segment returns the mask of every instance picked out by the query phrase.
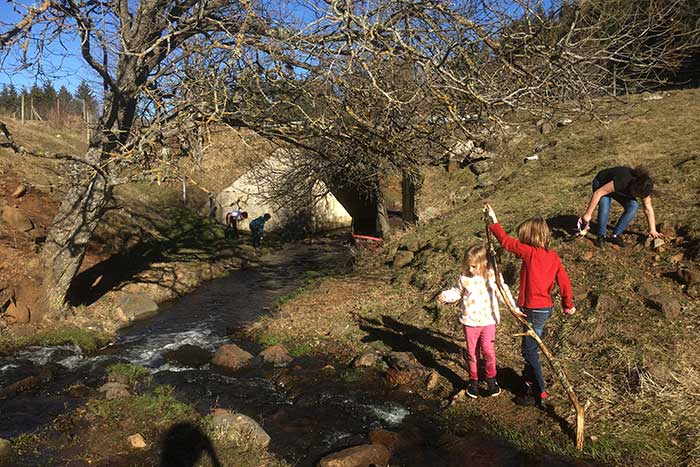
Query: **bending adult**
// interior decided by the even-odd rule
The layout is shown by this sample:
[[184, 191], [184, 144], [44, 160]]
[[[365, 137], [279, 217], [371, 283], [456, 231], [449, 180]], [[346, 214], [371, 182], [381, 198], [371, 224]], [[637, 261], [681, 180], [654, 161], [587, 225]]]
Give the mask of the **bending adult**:
[[[656, 221], [651, 196], [653, 188], [653, 180], [645, 169], [619, 166], [602, 170], [595, 177], [592, 183], [593, 193], [586, 211], [581, 217], [582, 224], [581, 228], [587, 229], [594, 210], [598, 205], [598, 220], [596, 246], [602, 247], [605, 241], [624, 247], [625, 243], [620, 236], [634, 218], [639, 206], [637, 199], [641, 199], [649, 230], [649, 236], [656, 238], [662, 236], [656, 229]], [[607, 236], [607, 225], [611, 203], [613, 199], [622, 205], [624, 210], [613, 231], [612, 237]]]

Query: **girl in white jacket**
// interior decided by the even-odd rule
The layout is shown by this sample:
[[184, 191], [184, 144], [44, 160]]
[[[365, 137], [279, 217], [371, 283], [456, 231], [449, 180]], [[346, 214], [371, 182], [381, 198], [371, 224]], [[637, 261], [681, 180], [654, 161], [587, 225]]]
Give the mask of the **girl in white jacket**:
[[494, 271], [489, 267], [486, 248], [483, 244], [470, 248], [465, 254], [462, 264], [462, 270], [454, 287], [442, 292], [437, 299], [441, 304], [459, 302], [459, 308], [460, 312], [459, 321], [463, 327], [467, 346], [467, 358], [469, 377], [469, 381], [466, 392], [469, 397], [477, 398], [479, 394], [479, 385], [477, 351], [480, 351], [484, 362], [487, 385], [486, 396], [496, 396], [501, 393], [496, 378], [495, 332], [496, 326], [500, 321], [499, 307], [497, 296], [502, 301], [509, 300], [513, 303], [513, 298], [508, 287], [501, 277], [507, 297], [502, 297], [498, 290], [496, 283]]

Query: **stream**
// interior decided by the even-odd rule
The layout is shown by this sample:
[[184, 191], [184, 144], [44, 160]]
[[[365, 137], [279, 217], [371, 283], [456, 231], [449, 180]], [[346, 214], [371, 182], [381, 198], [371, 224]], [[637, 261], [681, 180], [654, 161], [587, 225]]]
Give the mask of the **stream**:
[[44, 378], [40, 385], [0, 398], [0, 438], [8, 439], [43, 428], [56, 417], [85, 404], [86, 396], [70, 389], [81, 385], [96, 389], [104, 383], [107, 365], [119, 362], [131, 362], [151, 369], [156, 383], [173, 386], [178, 399], [190, 404], [204, 415], [217, 406], [248, 415], [260, 423], [271, 437], [270, 451], [295, 466], [315, 466], [323, 456], [349, 446], [366, 443], [368, 431], [378, 428], [401, 432], [403, 436], [419, 440], [392, 456], [392, 466], [585, 465], [581, 462], [524, 453], [506, 442], [474, 433], [460, 437], [458, 447], [450, 446], [436, 416], [440, 410], [438, 402], [423, 400], [410, 393], [392, 390], [384, 385], [381, 372], [371, 370], [358, 380], [349, 381], [321, 370], [329, 363], [318, 357], [299, 357], [287, 368], [273, 368], [259, 365], [232, 373], [209, 366], [190, 368], [166, 361], [164, 352], [189, 344], [213, 352], [224, 343], [234, 343], [255, 355], [262, 350], [258, 344], [237, 338], [235, 331], [270, 313], [276, 299], [287, 295], [303, 284], [305, 270], [336, 274], [348, 259], [347, 250], [333, 243], [291, 244], [281, 250], [266, 254], [258, 264], [204, 284], [193, 293], [163, 305], [158, 315], [122, 330], [114, 344], [88, 357], [76, 346], [34, 347], [24, 349], [0, 361], [0, 386], [4, 387], [29, 376]]

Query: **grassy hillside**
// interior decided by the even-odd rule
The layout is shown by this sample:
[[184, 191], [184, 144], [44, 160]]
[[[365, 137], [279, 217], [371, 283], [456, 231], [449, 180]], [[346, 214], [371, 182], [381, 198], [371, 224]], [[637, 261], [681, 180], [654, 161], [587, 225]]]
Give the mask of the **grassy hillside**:
[[[491, 202], [506, 230], [513, 235], [517, 224], [536, 214], [548, 219], [555, 235], [555, 245], [574, 284], [577, 313], [564, 319], [557, 302], [544, 339], [559, 358], [582, 400], [592, 403], [587, 414], [588, 438], [583, 456], [620, 465], [700, 465], [700, 364], [697, 359], [699, 304], [693, 288], [686, 290], [677, 277], [679, 268], [698, 269], [700, 236], [700, 115], [693, 110], [700, 104], [700, 90], [670, 92], [658, 100], [639, 99], [631, 106], [618, 105], [600, 120], [582, 118], [544, 137], [536, 132], [534, 122], [518, 127], [519, 136], [506, 146], [496, 186], [475, 191], [474, 176], [465, 171], [451, 175], [432, 171], [426, 178], [421, 209], [429, 208], [431, 199], [443, 214], [386, 244], [384, 250], [362, 252], [356, 272], [345, 278], [326, 278], [311, 283], [280, 307], [279, 315], [262, 323], [256, 332], [262, 342], [290, 342], [313, 351], [329, 353], [346, 362], [365, 349], [412, 351], [421, 363], [442, 375], [439, 389], [425, 393], [425, 397], [449, 398], [463, 382], [466, 375], [458, 352], [463, 340], [454, 308], [436, 306], [433, 296], [453, 281], [458, 270], [458, 262], [466, 248], [485, 239], [481, 210], [484, 201]], [[507, 393], [498, 398], [456, 404], [443, 414], [455, 432], [472, 430], [478, 417], [480, 429], [506, 436], [524, 448], [575, 455], [567, 428], [575, 418], [562, 388], [553, 379], [553, 372], [545, 369], [555, 400], [555, 414], [515, 406], [511, 400], [521, 368], [519, 341], [509, 336], [519, 329], [509, 316], [499, 327], [497, 341], [499, 376]], [[597, 171], [618, 164], [647, 166], [657, 184], [653, 197], [658, 222], [678, 235], [658, 252], [644, 246], [646, 222], [640, 210], [626, 237], [631, 246], [624, 249], [595, 249], [591, 238], [574, 239], [566, 230], [584, 210], [591, 193], [590, 184]], [[651, 295], [679, 300], [681, 314], [668, 317], [652, 304]], [[508, 281], [517, 289], [518, 261], [510, 254], [501, 254], [501, 264]], [[409, 265], [397, 271], [388, 265], [397, 249], [415, 250], [415, 257]], [[543, 143], [550, 143], [537, 162], [524, 164], [522, 159]], [[622, 209], [615, 205], [610, 220], [615, 222]]]

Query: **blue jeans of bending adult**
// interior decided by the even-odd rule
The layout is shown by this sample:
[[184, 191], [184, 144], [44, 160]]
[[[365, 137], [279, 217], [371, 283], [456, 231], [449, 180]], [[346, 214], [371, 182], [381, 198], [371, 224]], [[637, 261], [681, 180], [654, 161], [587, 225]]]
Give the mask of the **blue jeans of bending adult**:
[[[605, 236], [607, 232], [607, 224], [609, 216], [611, 204], [611, 200], [614, 199], [623, 206], [624, 210], [613, 231], [614, 236], [622, 234], [633, 219], [638, 209], [639, 205], [636, 199], [613, 193], [602, 197], [601, 198], [598, 205], [598, 218], [597, 235], [601, 237]], [[594, 191], [601, 187], [601, 183], [595, 178], [592, 185]]]
[[[536, 395], [545, 391], [545, 384], [541, 365], [539, 357], [539, 347], [536, 341], [532, 337], [526, 336], [522, 338], [521, 349], [524, 360], [523, 378], [526, 383], [536, 383]], [[527, 315], [527, 320], [530, 324], [537, 335], [541, 337], [543, 331], [547, 320], [552, 314], [552, 307], [547, 308], [533, 309], [522, 308]]]

